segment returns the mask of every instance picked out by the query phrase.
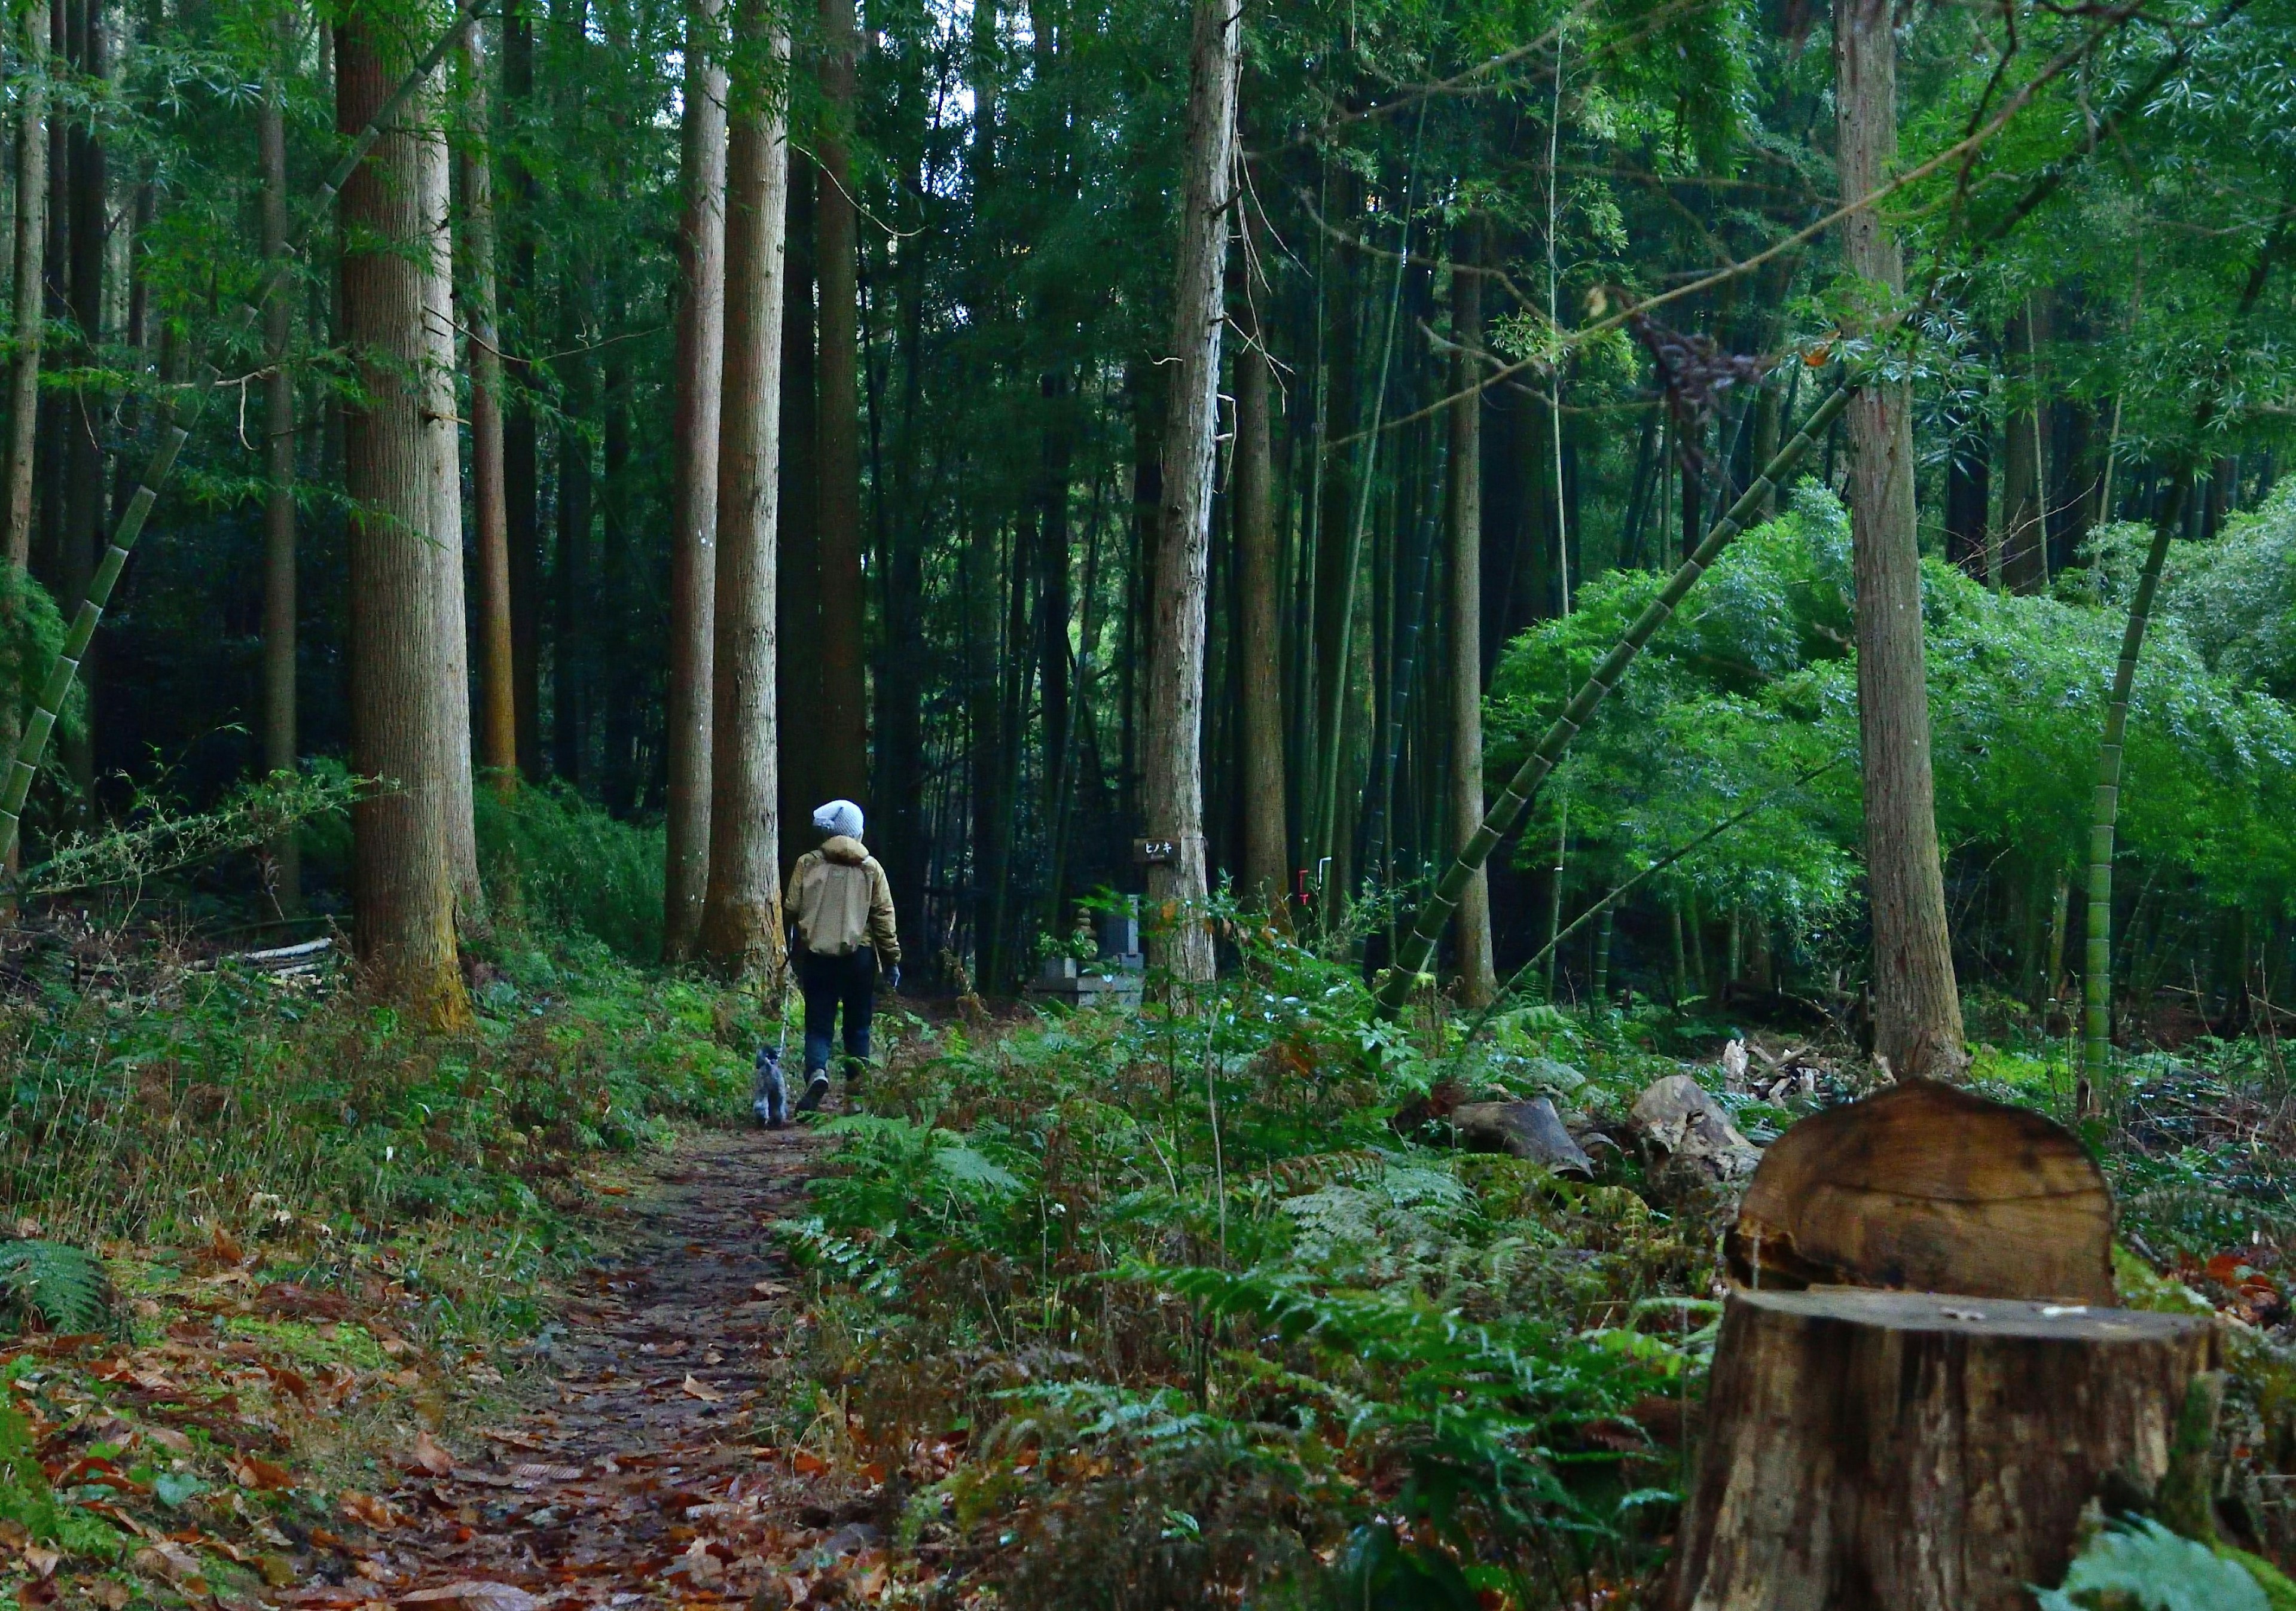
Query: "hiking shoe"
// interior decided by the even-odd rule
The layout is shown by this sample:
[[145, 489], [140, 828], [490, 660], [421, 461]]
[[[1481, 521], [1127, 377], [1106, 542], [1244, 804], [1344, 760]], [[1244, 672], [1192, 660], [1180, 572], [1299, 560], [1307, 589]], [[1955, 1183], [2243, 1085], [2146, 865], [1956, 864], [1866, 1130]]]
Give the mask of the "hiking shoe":
[[831, 1083], [826, 1072], [816, 1072], [811, 1075], [808, 1088], [796, 1105], [797, 1111], [808, 1114], [817, 1111], [829, 1091]]

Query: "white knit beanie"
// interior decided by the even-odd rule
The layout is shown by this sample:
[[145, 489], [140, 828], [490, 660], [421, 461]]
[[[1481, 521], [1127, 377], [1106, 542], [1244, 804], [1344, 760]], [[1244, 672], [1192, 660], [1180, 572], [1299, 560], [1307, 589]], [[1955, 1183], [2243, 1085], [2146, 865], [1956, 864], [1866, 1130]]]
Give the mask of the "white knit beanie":
[[849, 800], [838, 799], [823, 805], [815, 811], [812, 820], [814, 828], [826, 835], [861, 838], [864, 831], [864, 816], [860, 808]]

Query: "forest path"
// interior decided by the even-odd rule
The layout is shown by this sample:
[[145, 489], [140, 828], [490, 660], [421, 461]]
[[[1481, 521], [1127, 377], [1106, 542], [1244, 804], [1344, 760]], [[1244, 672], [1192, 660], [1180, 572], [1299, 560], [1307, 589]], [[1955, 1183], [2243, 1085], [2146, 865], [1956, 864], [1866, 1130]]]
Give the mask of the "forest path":
[[805, 1602], [830, 1578], [854, 1578], [865, 1598], [882, 1578], [880, 1535], [866, 1499], [840, 1511], [824, 1499], [859, 1486], [809, 1455], [758, 1445], [759, 1421], [808, 1388], [783, 1360], [803, 1316], [768, 1223], [799, 1208], [810, 1163], [825, 1144], [801, 1130], [706, 1131], [689, 1135], [633, 1190], [613, 1251], [579, 1282], [562, 1311], [539, 1369], [545, 1393], [511, 1424], [449, 1438], [480, 1458], [470, 1463], [429, 1444], [430, 1467], [388, 1500], [406, 1521], [381, 1552], [393, 1579], [380, 1591], [408, 1611], [532, 1611], [533, 1607]]

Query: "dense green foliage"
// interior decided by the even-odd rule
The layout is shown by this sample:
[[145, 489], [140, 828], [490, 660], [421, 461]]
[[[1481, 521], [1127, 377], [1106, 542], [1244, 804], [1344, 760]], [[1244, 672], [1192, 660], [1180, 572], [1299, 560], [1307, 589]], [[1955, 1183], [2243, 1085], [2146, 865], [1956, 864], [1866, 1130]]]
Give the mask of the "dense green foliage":
[[[1856, 900], [1863, 820], [1855, 765], [1811, 769], [1855, 754], [1858, 740], [1846, 514], [1828, 493], [1806, 482], [1789, 514], [1740, 539], [1578, 742], [1524, 843], [1526, 862], [1546, 855], [1557, 806], [1567, 799], [1578, 866], [1592, 884], [1616, 883], [1748, 803], [1764, 808], [1743, 826], [1659, 875], [1660, 897], [1775, 926], [1803, 979], [1853, 992], [1863, 966]], [[2268, 922], [2296, 909], [2296, 712], [2272, 692], [2279, 557], [2296, 528], [2296, 506], [2285, 495], [2211, 545], [2183, 544], [2135, 693], [2120, 842], [2126, 886], [2161, 916], [2139, 939], [2137, 987], [2145, 991], [2190, 951], [2212, 915]], [[1990, 985], [2039, 1007], [2047, 984], [2034, 916], [2046, 913], [2049, 887], [2085, 841], [2096, 717], [2119, 650], [2126, 595], [2119, 579], [2095, 597], [2085, 576], [2045, 596], [2004, 596], [1935, 561], [1923, 584], [1939, 818], [1952, 879], [1972, 906], [1962, 927], [1965, 987]], [[1577, 614], [1527, 632], [1506, 653], [1493, 686], [1493, 760], [1502, 765], [1537, 733], [1657, 585], [1651, 576], [1621, 572], [1587, 585]], [[2262, 993], [2290, 976], [2284, 950], [2269, 951]]]

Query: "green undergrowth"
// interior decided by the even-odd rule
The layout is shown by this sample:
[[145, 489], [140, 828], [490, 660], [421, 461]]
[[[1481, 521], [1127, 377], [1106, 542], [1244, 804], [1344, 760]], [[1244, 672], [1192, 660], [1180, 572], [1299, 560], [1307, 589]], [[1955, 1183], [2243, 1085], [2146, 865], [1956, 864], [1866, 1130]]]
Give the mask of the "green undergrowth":
[[[1192, 1606], [1242, 1596], [1249, 1604], [1587, 1605], [1644, 1575], [1670, 1526], [1683, 1479], [1685, 1394], [1702, 1370], [1717, 1317], [1714, 1205], [1649, 1191], [1637, 1160], [1600, 1144], [1601, 1178], [1576, 1183], [1516, 1159], [1412, 1145], [1394, 1121], [1433, 1093], [1554, 1095], [1566, 1109], [1614, 1121], [1649, 1079], [1681, 1065], [1651, 1048], [1654, 1026], [1613, 1017], [1593, 1028], [1545, 1007], [1516, 1011], [1464, 1057], [1454, 1023], [1377, 1024], [1357, 971], [1265, 934], [1194, 1012], [1066, 1015], [978, 1041], [960, 1029], [918, 1034], [865, 1092], [866, 1111], [829, 1124], [840, 1145], [807, 1219], [788, 1229], [823, 1286], [815, 1365], [826, 1389], [867, 1409], [864, 1451], [898, 1477], [906, 1536], [1021, 1605]], [[943, 1473], [904, 1459], [917, 1447], [959, 1451]]]
[[675, 1123], [735, 1114], [747, 1088], [744, 1004], [716, 988], [639, 971], [586, 939], [506, 949], [474, 991], [478, 1022], [466, 1034], [426, 1036], [342, 989], [316, 1000], [275, 979], [226, 967], [184, 979], [164, 1007], [91, 992], [51, 1011], [16, 1009], [4, 1050], [13, 1096], [0, 1121], [0, 1191], [13, 1214], [45, 1237], [80, 1244], [193, 1245], [220, 1232], [276, 1248], [274, 1264], [324, 1283], [383, 1248], [425, 1292], [439, 1327], [483, 1329], [520, 1319], [500, 1310], [531, 1304], [535, 1274], [570, 1234], [563, 1213], [586, 1196], [578, 1171], [591, 1160], [665, 1140]]
[[[362, 1001], [340, 962], [323, 957], [317, 976], [280, 977], [224, 958], [187, 966], [180, 950], [111, 951], [94, 976], [66, 949], [35, 948], [0, 1015], [0, 1071], [11, 1096], [0, 1121], [0, 1197], [17, 1237], [111, 1252], [119, 1267], [226, 1239], [249, 1249], [266, 1279], [353, 1290], [377, 1279], [416, 1298], [425, 1330], [480, 1339], [532, 1329], [546, 1274], [584, 1245], [578, 1216], [592, 1166], [668, 1139], [677, 1123], [721, 1121], [742, 1112], [758, 1025], [754, 996], [650, 967], [660, 907], [659, 833], [625, 825], [563, 795], [527, 790], [514, 804], [486, 795], [480, 827], [492, 918], [469, 961], [475, 1023], [460, 1034], [420, 1033], [391, 1009]], [[16, 1286], [0, 1243], [0, 1296]]]
[[[906, 1538], [958, 1581], [1025, 1606], [1602, 1605], [1653, 1584], [1687, 1484], [1718, 1295], [1716, 1251], [1724, 1203], [1647, 1176], [1624, 1114], [1651, 1080], [1688, 1070], [1717, 1094], [1757, 1142], [1865, 1088], [1855, 1056], [1836, 1048], [1810, 1086], [1770, 1102], [1726, 1090], [1717, 1056], [1734, 1028], [1650, 1010], [1584, 1016], [1536, 1005], [1503, 1014], [1470, 1046], [1455, 1017], [1379, 1023], [1356, 973], [1270, 934], [1240, 933], [1241, 964], [1189, 1012], [1051, 1015], [995, 1033], [914, 1024], [856, 1113], [826, 1126], [838, 1143], [805, 1218], [784, 1228], [820, 1289], [811, 1366], [862, 1466], [882, 1468]], [[2079, 1121], [2071, 1080], [2040, 1045], [1981, 1050], [1979, 1087], [2079, 1124], [2126, 1203], [2122, 1290], [2132, 1304], [2221, 1311], [2236, 1333], [2222, 1440], [2238, 1535], [2285, 1554], [2277, 1494], [2296, 1459], [2296, 1362], [2276, 1231], [2289, 1202], [2271, 1067], [2231, 1045], [2131, 1060], [2101, 1120]], [[1550, 1095], [1598, 1165], [1593, 1182], [1566, 1180], [1514, 1158], [1450, 1151], [1419, 1117], [1446, 1098]], [[762, 1435], [820, 1442], [830, 1421], [810, 1410]]]

